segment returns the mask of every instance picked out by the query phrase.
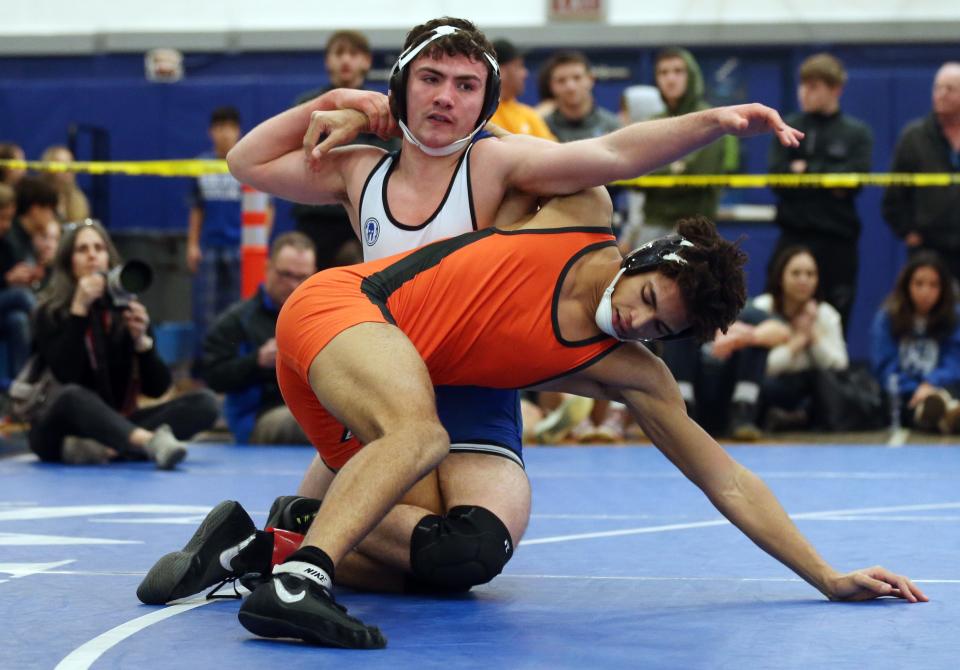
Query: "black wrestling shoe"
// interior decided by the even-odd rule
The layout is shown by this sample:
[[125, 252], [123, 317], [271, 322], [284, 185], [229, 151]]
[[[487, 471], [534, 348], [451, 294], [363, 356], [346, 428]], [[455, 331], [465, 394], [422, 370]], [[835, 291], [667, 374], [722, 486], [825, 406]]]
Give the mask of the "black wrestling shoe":
[[272, 504], [269, 512], [265, 528], [277, 528], [305, 535], [307, 532], [321, 505], [321, 500], [299, 496], [291, 496], [279, 496]]
[[336, 603], [327, 586], [331, 584], [329, 578], [323, 571], [308, 563], [293, 561], [276, 566], [272, 578], [258, 587], [244, 602], [238, 614], [239, 622], [250, 632], [261, 637], [298, 639], [313, 644], [330, 647], [358, 649], [378, 649], [386, 646], [386, 640], [376, 627], [366, 625], [348, 614], [346, 608]]
[[212, 509], [183, 549], [163, 556], [150, 570], [137, 589], [137, 596], [144, 604], [162, 604], [197, 593], [220, 582], [255, 572], [268, 574], [273, 542], [270, 534], [257, 532], [253, 521], [237, 501], [224, 501]]

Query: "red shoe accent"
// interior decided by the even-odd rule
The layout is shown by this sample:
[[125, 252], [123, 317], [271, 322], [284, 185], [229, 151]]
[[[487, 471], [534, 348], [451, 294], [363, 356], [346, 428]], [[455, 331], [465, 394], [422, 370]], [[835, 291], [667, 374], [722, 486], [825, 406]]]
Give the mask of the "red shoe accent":
[[266, 527], [265, 531], [273, 533], [274, 540], [271, 564], [271, 568], [274, 566], [284, 562], [289, 556], [299, 548], [303, 541], [304, 535], [290, 531], [271, 527]]

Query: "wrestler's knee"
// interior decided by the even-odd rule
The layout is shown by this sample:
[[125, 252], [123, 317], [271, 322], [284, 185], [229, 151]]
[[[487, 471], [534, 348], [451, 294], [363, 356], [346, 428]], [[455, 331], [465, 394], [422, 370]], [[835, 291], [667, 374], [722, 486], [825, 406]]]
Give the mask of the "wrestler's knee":
[[394, 434], [402, 434], [405, 443], [418, 462], [434, 467], [449, 453], [450, 445], [449, 436], [439, 421], [427, 419], [411, 419], [404, 422], [394, 430]]
[[471, 506], [452, 507], [446, 516], [430, 515], [423, 518], [414, 530], [411, 540], [411, 567], [415, 580], [422, 586], [444, 591], [466, 591], [473, 586], [489, 582], [501, 572], [513, 554], [513, 543], [506, 525], [494, 514], [483, 507]]

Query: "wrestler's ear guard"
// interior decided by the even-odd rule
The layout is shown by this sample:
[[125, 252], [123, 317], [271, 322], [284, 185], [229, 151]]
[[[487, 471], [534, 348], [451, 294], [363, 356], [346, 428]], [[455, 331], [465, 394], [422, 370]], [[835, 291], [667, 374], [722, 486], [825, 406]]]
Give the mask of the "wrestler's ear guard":
[[[406, 91], [409, 75], [409, 65], [424, 48], [436, 39], [462, 31], [454, 26], [440, 26], [423, 35], [421, 41], [412, 45], [399, 56], [390, 73], [388, 90], [391, 112], [397, 121], [407, 124], [407, 110]], [[475, 127], [476, 131], [482, 128], [495, 112], [499, 103], [501, 84], [500, 69], [496, 58], [482, 49], [488, 68], [488, 76], [482, 108]]]

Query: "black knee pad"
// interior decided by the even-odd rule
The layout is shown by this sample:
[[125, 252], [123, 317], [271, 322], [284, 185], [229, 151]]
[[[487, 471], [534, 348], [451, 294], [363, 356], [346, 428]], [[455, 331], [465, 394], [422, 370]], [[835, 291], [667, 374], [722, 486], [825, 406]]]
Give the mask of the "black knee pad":
[[475, 506], [458, 506], [451, 509], [446, 516], [428, 515], [421, 520], [413, 532], [411, 540], [411, 567], [415, 578], [423, 585], [441, 590], [458, 591], [469, 590], [472, 586], [487, 583], [500, 573], [513, 554], [513, 543], [507, 528], [499, 518], [487, 509]]

